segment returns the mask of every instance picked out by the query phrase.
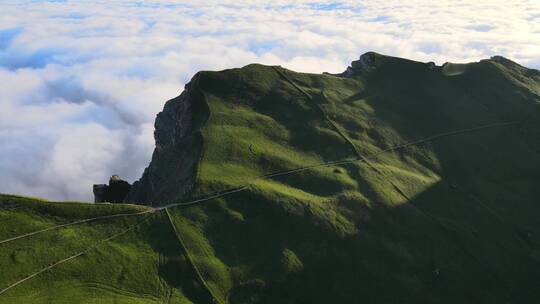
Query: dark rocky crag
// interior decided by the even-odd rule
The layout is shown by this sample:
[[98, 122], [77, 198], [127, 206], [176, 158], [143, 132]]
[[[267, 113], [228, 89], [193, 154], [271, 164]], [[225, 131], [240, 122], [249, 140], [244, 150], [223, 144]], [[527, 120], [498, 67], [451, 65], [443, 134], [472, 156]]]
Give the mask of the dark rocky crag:
[[122, 203], [126, 201], [126, 197], [131, 188], [131, 186], [128, 182], [123, 180], [117, 175], [113, 175], [110, 179], [108, 185], [104, 184], [97, 184], [93, 185], [93, 191], [96, 203], [106, 202], [115, 203]]
[[196, 90], [197, 75], [186, 86], [181, 95], [166, 102], [163, 111], [156, 116], [154, 136], [156, 144], [150, 165], [146, 168], [141, 178], [134, 183], [127, 197], [128, 202], [152, 205], [161, 205], [181, 199], [194, 186], [196, 166], [201, 153], [202, 141], [198, 128], [208, 118], [208, 113], [203, 102], [196, 102], [196, 100], [203, 98], [202, 94]]

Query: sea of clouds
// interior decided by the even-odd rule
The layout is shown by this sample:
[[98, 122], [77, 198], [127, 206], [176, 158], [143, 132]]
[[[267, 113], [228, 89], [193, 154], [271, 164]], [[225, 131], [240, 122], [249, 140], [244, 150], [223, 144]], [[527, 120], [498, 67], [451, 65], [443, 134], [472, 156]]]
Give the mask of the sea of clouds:
[[468, 62], [500, 54], [529, 67], [540, 68], [540, 3], [536, 1], [398, 1], [394, 0], [374, 1], [158, 1], [45, 1], [1, 0], [0, 5], [0, 192], [25, 194], [60, 200], [92, 200], [91, 184], [107, 181], [110, 174], [118, 174], [130, 181], [137, 179], [149, 161], [153, 148], [153, 121], [165, 101], [178, 95], [194, 73], [200, 70], [217, 70], [242, 66], [253, 62], [281, 65], [294, 70], [310, 72], [341, 72], [364, 52], [372, 50], [386, 54], [442, 64], [446, 61]]

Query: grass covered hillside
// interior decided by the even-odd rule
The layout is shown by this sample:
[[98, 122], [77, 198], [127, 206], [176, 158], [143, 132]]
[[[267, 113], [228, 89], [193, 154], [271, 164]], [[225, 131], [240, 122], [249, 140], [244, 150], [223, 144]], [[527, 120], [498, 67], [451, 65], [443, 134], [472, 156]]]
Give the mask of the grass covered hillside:
[[[0, 303], [429, 303], [534, 303], [540, 301], [540, 130], [540, 74], [499, 56], [468, 65], [447, 63], [441, 67], [367, 52], [341, 75], [297, 73], [280, 67], [254, 65], [218, 72], [198, 72], [180, 96], [169, 101], [156, 119], [156, 147], [152, 161], [129, 195], [130, 201], [145, 205], [94, 205], [44, 202], [20, 197], [1, 196], [0, 209], [0, 245]], [[14, 239], [12, 238], [66, 223], [99, 218]]]
[[209, 301], [208, 292], [200, 287], [176, 237], [165, 211], [158, 212], [146, 207], [131, 205], [94, 204], [65, 202], [59, 203], [8, 195], [0, 195], [0, 297], [0, 303], [189, 303], [204, 303]]

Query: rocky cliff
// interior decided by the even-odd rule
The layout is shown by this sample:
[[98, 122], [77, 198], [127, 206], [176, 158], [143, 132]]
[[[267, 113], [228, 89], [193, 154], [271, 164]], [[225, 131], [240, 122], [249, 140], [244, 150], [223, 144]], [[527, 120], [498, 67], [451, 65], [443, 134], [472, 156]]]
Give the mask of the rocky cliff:
[[202, 141], [199, 129], [207, 118], [208, 112], [202, 94], [197, 86], [197, 75], [186, 86], [181, 95], [166, 102], [163, 111], [156, 116], [154, 135], [156, 146], [150, 163], [139, 180], [135, 182], [128, 196], [127, 201], [150, 205], [161, 205], [181, 199], [185, 194], [193, 188], [195, 180], [196, 170], [201, 153]]

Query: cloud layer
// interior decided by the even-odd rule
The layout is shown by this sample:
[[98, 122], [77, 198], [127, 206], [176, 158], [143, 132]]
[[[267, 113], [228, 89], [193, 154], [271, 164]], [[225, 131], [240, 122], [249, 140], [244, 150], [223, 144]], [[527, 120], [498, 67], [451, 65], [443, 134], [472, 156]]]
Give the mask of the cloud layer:
[[106, 181], [111, 174], [118, 174], [132, 181], [139, 177], [149, 161], [154, 145], [152, 135], [154, 118], [166, 100], [175, 97], [197, 70], [217, 70], [245, 65], [254, 62], [281, 65], [291, 69], [309, 72], [340, 72], [361, 54], [369, 50], [424, 61], [473, 61], [499, 54], [530, 67], [540, 68], [540, 5], [535, 1], [365, 1], [295, 1], [213, 1], [37, 1], [5, 0], [0, 3], [0, 170], [0, 192], [18, 193], [62, 200], [92, 200], [91, 184]]

